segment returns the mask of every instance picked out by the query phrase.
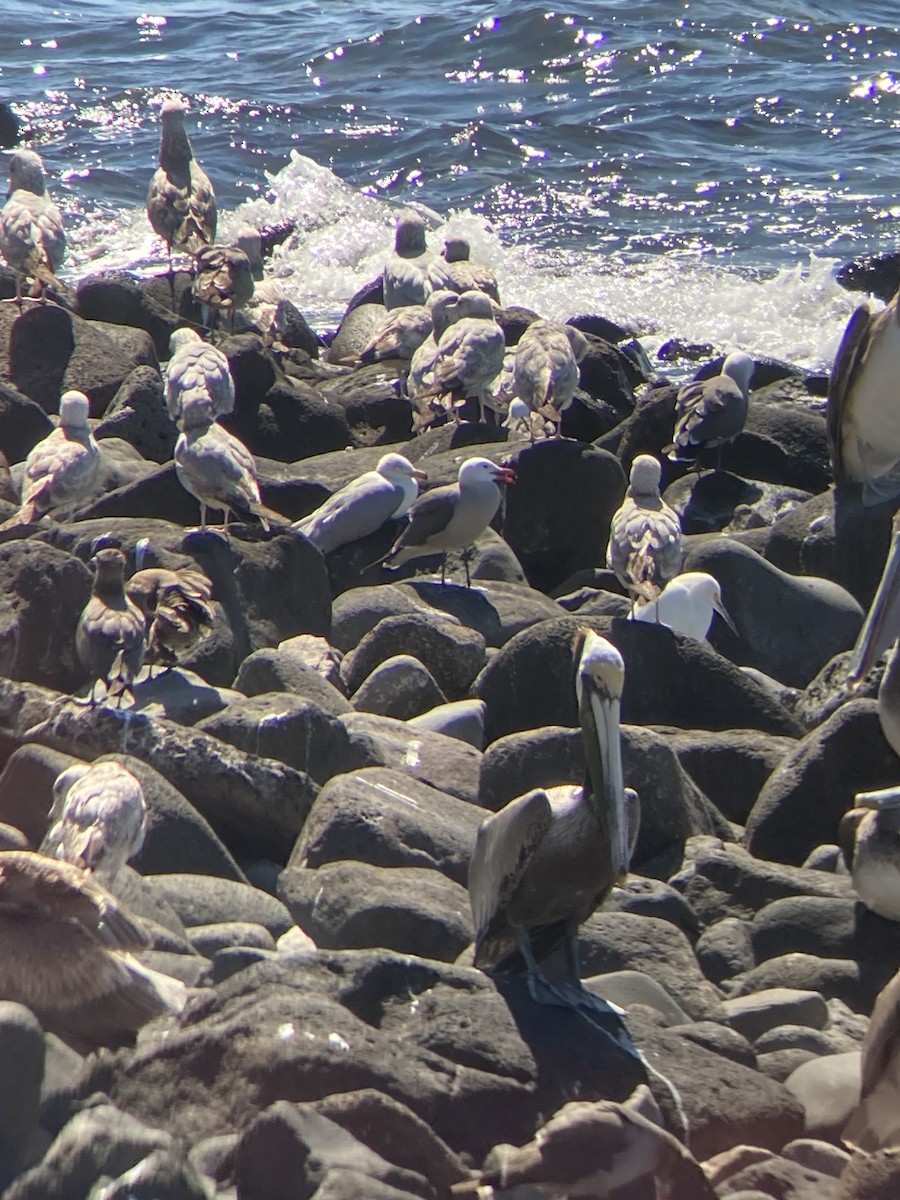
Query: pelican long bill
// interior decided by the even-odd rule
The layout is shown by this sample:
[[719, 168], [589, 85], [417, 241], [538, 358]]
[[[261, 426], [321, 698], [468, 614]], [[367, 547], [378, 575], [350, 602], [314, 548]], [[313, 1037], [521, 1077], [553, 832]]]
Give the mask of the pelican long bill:
[[900, 522], [895, 515], [891, 544], [880, 581], [874, 598], [853, 650], [848, 665], [848, 677], [852, 683], [863, 678], [881, 655], [900, 633]]

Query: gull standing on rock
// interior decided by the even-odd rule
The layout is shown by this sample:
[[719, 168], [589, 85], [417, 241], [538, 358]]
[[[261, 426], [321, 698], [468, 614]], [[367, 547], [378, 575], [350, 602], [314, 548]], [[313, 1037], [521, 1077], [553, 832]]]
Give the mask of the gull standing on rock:
[[398, 453], [389, 453], [380, 459], [375, 469], [360, 476], [336, 492], [310, 515], [292, 524], [294, 530], [304, 535], [325, 555], [341, 546], [358, 540], [376, 531], [388, 520], [404, 516], [418, 496], [418, 483], [428, 478], [424, 472], [417, 470], [410, 461]]
[[190, 649], [200, 640], [211, 632], [215, 618], [211, 603], [212, 583], [201, 570], [191, 568], [171, 569], [150, 567], [136, 572], [126, 583], [126, 595], [142, 612], [146, 625], [146, 656], [148, 663], [162, 665], [167, 671], [177, 664], [179, 655]]
[[162, 127], [159, 160], [159, 165], [150, 182], [147, 198], [147, 215], [154, 232], [165, 241], [171, 270], [173, 250], [183, 250], [193, 255], [214, 241], [217, 221], [215, 194], [209, 179], [194, 158], [189, 139], [184, 127], [185, 107], [179, 100], [170, 100], [163, 104], [161, 112]]
[[501, 372], [506, 348], [504, 333], [495, 320], [492, 301], [484, 292], [470, 291], [458, 296], [455, 306], [455, 320], [444, 332], [437, 343], [435, 355], [425, 378], [424, 398], [430, 397], [433, 408], [461, 408], [469, 397], [477, 398], [481, 421], [485, 419], [485, 405], [491, 400], [490, 385]]
[[718, 447], [720, 467], [722, 447], [740, 434], [746, 422], [751, 380], [755, 366], [753, 359], [743, 352], [734, 351], [725, 358], [719, 375], [691, 382], [680, 389], [676, 399], [676, 417], [672, 446], [667, 449], [670, 460], [698, 466], [699, 457], [704, 449]]
[[469, 290], [476, 290], [484, 292], [499, 305], [500, 299], [496, 276], [492, 269], [486, 265], [470, 259], [470, 246], [468, 240], [460, 236], [449, 236], [446, 240], [439, 260], [435, 260], [429, 269], [428, 278], [434, 290], [448, 288], [460, 294]]
[[408, 305], [424, 305], [432, 288], [428, 280], [428, 268], [436, 256], [426, 246], [426, 226], [423, 218], [413, 211], [401, 213], [396, 222], [394, 250], [386, 262], [383, 273], [384, 306], [389, 310]]
[[200, 305], [203, 322], [212, 330], [223, 316], [228, 318], [230, 331], [234, 332], [235, 314], [249, 304], [254, 294], [254, 279], [250, 259], [243, 249], [236, 246], [212, 245], [202, 247], [196, 254], [196, 269], [192, 285], [192, 293]]
[[[459, 467], [457, 483], [436, 488], [421, 496], [409, 509], [409, 523], [400, 535], [389, 553], [380, 562], [389, 567], [397, 567], [407, 562], [436, 553], [442, 553], [441, 582], [445, 582], [446, 554], [452, 550], [466, 550], [484, 533], [499, 508], [502, 497], [499, 485], [515, 483], [515, 473], [511, 468], [496, 465], [487, 458], [469, 458]], [[466, 561], [466, 585], [470, 586], [469, 568]]]
[[701, 642], [705, 639], [711, 625], [714, 612], [718, 613], [733, 632], [737, 634], [735, 626], [722, 601], [720, 586], [713, 576], [702, 572], [686, 572], [669, 581], [657, 598], [634, 609], [629, 619], [643, 622], [661, 624]]
[[16, 276], [16, 303], [21, 307], [22, 282], [29, 277], [35, 280], [35, 293], [42, 296], [44, 285], [49, 285], [62, 292], [67, 290], [56, 275], [65, 257], [66, 241], [61, 212], [47, 194], [43, 162], [38, 154], [28, 149], [15, 152], [9, 162], [9, 177], [8, 198], [0, 214], [0, 252]]
[[661, 465], [652, 455], [639, 455], [632, 463], [629, 486], [623, 503], [612, 518], [607, 554], [607, 564], [614, 572], [633, 600], [639, 596], [646, 600], [654, 600], [671, 579], [678, 575], [682, 564], [681, 526], [678, 514], [663, 501], [660, 495]]
[[390, 310], [384, 323], [374, 334], [358, 356], [358, 362], [365, 364], [391, 359], [411, 360], [418, 349], [433, 332], [432, 312], [427, 305], [409, 305]]
[[587, 352], [588, 342], [582, 333], [574, 327], [540, 319], [528, 326], [517, 344], [514, 365], [514, 393], [527, 404], [532, 412], [551, 422], [559, 437], [562, 414], [572, 403], [580, 378], [579, 363]]
[[180, 427], [183, 399], [187, 395], [194, 395], [199, 389], [207, 394], [215, 417], [226, 416], [232, 413], [235, 401], [235, 389], [227, 358], [218, 348], [203, 340], [196, 331], [188, 327], [176, 329], [169, 338], [170, 359], [167, 366], [165, 387], [167, 408], [171, 419]]
[[89, 426], [89, 400], [82, 392], [68, 391], [62, 397], [60, 403], [60, 425], [32, 449], [26, 458], [22, 489], [22, 502], [19, 511], [4, 524], [3, 528], [30, 522], [52, 509], [59, 508], [70, 518], [79, 504], [93, 495], [100, 483], [103, 458]]
[[76, 649], [80, 662], [89, 673], [91, 681], [90, 702], [92, 706], [96, 703], [95, 694], [97, 684], [101, 679], [105, 683], [107, 700], [115, 699], [118, 708], [126, 696], [133, 698], [133, 681], [143, 665], [145, 653], [145, 620], [139, 608], [126, 596], [124, 574], [126, 562], [124, 554], [117, 548], [107, 547], [98, 551], [93, 557], [95, 573], [91, 598], [80, 615], [76, 630]]
[[125, 768], [115, 761], [76, 764], [60, 774], [54, 782], [50, 826], [41, 847], [41, 852], [89, 871], [107, 886], [112, 886], [121, 868], [141, 850], [145, 836], [147, 811], [141, 783]]
[[426, 306], [431, 317], [432, 331], [413, 353], [405, 382], [406, 394], [415, 410], [414, 419], [420, 427], [430, 421], [435, 415], [430, 403], [430, 372], [436, 356], [438, 343], [443, 334], [459, 316], [457, 304], [459, 294], [446, 289], [430, 293]]

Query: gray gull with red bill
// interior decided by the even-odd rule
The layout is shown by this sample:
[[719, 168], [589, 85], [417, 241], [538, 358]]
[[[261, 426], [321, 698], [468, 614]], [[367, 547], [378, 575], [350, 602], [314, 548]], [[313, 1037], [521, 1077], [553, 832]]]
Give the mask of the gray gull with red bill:
[[734, 351], [725, 358], [720, 373], [702, 380], [695, 380], [680, 389], [676, 398], [676, 418], [672, 445], [668, 450], [668, 458], [697, 466], [700, 455], [705, 448], [719, 448], [721, 462], [721, 448], [740, 434], [747, 419], [751, 379], [755, 368], [754, 359], [740, 351]]

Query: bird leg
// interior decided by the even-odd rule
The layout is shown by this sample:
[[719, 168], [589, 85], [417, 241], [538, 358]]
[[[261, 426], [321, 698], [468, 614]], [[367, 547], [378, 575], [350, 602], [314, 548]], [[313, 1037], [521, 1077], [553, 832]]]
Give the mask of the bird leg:
[[527, 930], [523, 927], [516, 927], [515, 932], [519, 950], [526, 964], [528, 992], [536, 1004], [571, 1007], [570, 1003], [560, 995], [552, 981], [548, 978], [535, 959]]
[[578, 924], [570, 922], [566, 924], [564, 943], [565, 960], [569, 980], [580, 988], [581, 984], [578, 941]]
[[466, 579], [466, 584], [467, 588], [471, 588], [471, 583], [469, 565], [470, 556], [474, 549], [473, 547], [469, 547], [461, 553], [461, 558], [464, 566]]

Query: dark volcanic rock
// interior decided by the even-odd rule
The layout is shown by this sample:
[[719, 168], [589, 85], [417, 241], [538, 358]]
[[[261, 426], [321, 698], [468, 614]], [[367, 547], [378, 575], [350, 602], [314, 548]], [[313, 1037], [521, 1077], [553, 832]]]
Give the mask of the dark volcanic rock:
[[386, 617], [377, 624], [344, 659], [341, 668], [341, 676], [349, 692], [354, 693], [378, 665], [399, 654], [411, 654], [426, 666], [446, 698], [459, 699], [467, 695], [471, 683], [485, 663], [485, 646], [483, 637], [473, 630], [448, 621], [434, 622], [423, 615], [412, 613]]
[[265, 648], [255, 651], [246, 657], [234, 682], [235, 689], [251, 697], [266, 692], [290, 692], [310, 700], [326, 711], [336, 715], [353, 710], [352, 706], [334, 684], [310, 667], [288, 648], [282, 645], [277, 648]]
[[55, 428], [43, 408], [10, 384], [0, 381], [0, 450], [10, 464], [24, 460], [33, 447]]
[[158, 370], [149, 366], [140, 366], [128, 375], [107, 408], [103, 419], [93, 431], [98, 441], [112, 437], [121, 438], [136, 448], [145, 459], [161, 464], [172, 460], [178, 431], [167, 411], [161, 377]]
[[219, 878], [207, 875], [169, 873], [150, 876], [147, 881], [154, 893], [172, 907], [185, 927], [237, 921], [262, 925], [276, 938], [292, 927], [293, 922], [285, 906], [274, 897], [244, 882]]
[[79, 314], [86, 319], [125, 325], [145, 330], [151, 336], [160, 362], [169, 358], [169, 337], [181, 321], [176, 311], [172, 312], [171, 297], [165, 302], [156, 299], [147, 288], [142, 288], [130, 277], [124, 274], [109, 274], [88, 276], [79, 283], [77, 294]]
[[0, 1000], [0, 1057], [4, 1063], [0, 1091], [0, 1187], [5, 1187], [26, 1163], [34, 1152], [33, 1141], [37, 1129], [45, 1062], [45, 1047], [43, 1031], [32, 1013], [20, 1004]]
[[418, 658], [399, 653], [381, 662], [362, 683], [353, 695], [353, 705], [358, 711], [369, 712], [405, 720], [412, 718], [446, 702], [446, 697], [437, 684], [433, 676]]

